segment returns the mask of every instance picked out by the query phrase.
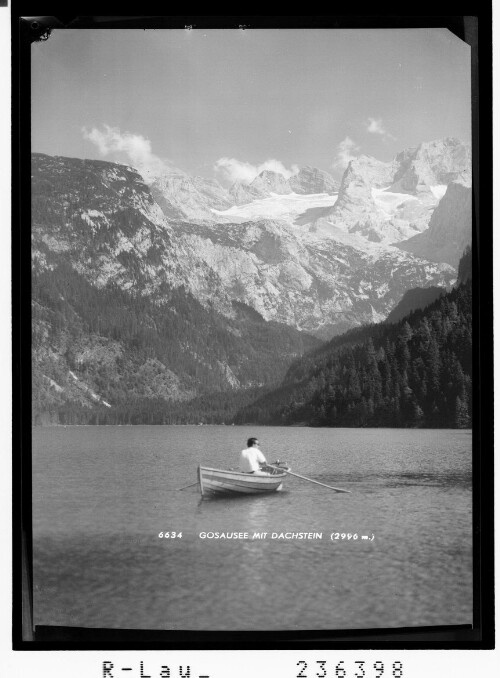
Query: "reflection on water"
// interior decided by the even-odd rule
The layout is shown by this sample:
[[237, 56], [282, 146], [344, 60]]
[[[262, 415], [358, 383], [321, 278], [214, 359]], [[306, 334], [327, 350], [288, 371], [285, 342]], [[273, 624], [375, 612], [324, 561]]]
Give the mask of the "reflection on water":
[[[196, 487], [181, 491], [175, 489], [194, 481], [198, 463], [222, 467], [234, 466], [250, 429], [233, 427], [70, 427], [35, 430], [33, 459], [35, 618], [37, 624], [176, 629], [304, 629], [381, 627], [471, 623], [472, 596], [471, 511], [471, 437], [468, 431], [432, 431], [278, 428], [254, 428], [268, 458], [287, 458], [294, 470], [322, 482], [350, 489], [353, 494], [339, 494], [293, 477], [287, 478], [282, 491], [270, 495], [201, 501]], [[249, 533], [249, 540], [200, 539], [201, 531]], [[322, 532], [322, 539], [272, 539], [272, 533]], [[182, 532], [182, 539], [159, 538], [159, 532]], [[334, 540], [329, 536], [336, 532], [352, 537]], [[254, 533], [268, 533], [265, 539], [253, 539]]]

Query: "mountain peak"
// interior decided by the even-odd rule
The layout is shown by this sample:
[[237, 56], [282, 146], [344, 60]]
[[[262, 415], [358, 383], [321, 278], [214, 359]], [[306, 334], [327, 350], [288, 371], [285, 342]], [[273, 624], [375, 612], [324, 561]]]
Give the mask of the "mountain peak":
[[285, 175], [281, 172], [280, 172], [273, 170], [264, 170], [259, 173], [258, 177], [262, 178], [264, 180], [273, 180], [277, 177], [282, 177], [285, 181], [286, 179]]
[[181, 171], [177, 172], [174, 167], [172, 172], [163, 174], [151, 184], [151, 192], [167, 218], [213, 219], [212, 209], [225, 210], [232, 206], [234, 202], [230, 195], [217, 180], [197, 176], [193, 177]]
[[421, 143], [417, 148], [406, 149], [397, 155], [395, 159], [398, 168], [393, 180], [391, 190], [397, 192], [404, 192], [414, 194], [431, 191], [431, 186], [442, 185], [447, 185], [458, 179], [466, 183], [471, 181], [471, 149], [469, 145], [454, 137], [448, 137]]
[[299, 172], [290, 178], [289, 183], [291, 188], [295, 193], [302, 194], [310, 194], [327, 193], [332, 194], [338, 191], [339, 185], [332, 176], [325, 171], [317, 168], [306, 165], [299, 170]]
[[394, 162], [387, 163], [367, 155], [360, 155], [350, 161], [344, 173], [341, 184], [340, 193], [348, 185], [354, 181], [357, 185], [364, 184], [369, 188], [373, 187], [378, 188], [387, 187], [391, 182], [394, 171]]
[[[426, 229], [436, 206], [448, 187], [449, 194], [445, 202], [451, 203], [455, 198], [461, 205], [464, 201], [462, 193], [454, 185], [470, 186], [471, 174], [471, 147], [454, 136], [422, 143], [418, 146], [402, 150], [391, 162], [383, 162], [367, 155], [360, 155], [349, 162], [342, 178], [338, 199], [327, 216], [328, 222], [351, 233], [356, 233], [371, 241], [392, 244], [408, 240], [413, 243], [412, 238], [419, 239], [419, 233]], [[470, 218], [466, 212], [463, 218], [467, 222], [470, 233]], [[448, 253], [441, 261], [452, 262]], [[453, 265], [456, 253], [453, 251]]]
[[252, 181], [251, 186], [262, 190], [280, 194], [287, 194], [292, 192], [288, 181], [282, 173], [277, 172], [270, 170], [264, 170]]

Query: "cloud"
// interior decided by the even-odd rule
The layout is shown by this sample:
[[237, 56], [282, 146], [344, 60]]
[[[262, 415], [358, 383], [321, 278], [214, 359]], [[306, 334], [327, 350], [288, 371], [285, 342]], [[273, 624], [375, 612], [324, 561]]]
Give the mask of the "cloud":
[[367, 131], [370, 133], [380, 135], [385, 140], [389, 139], [392, 140], [396, 140], [396, 137], [394, 136], [385, 129], [382, 123], [382, 120], [369, 117], [367, 122], [365, 123]]
[[248, 184], [264, 170], [268, 170], [280, 173], [287, 179], [298, 173], [299, 169], [298, 165], [293, 165], [288, 170], [281, 161], [273, 159], [267, 160], [259, 165], [254, 165], [247, 162], [238, 160], [234, 158], [222, 157], [215, 162], [214, 166], [214, 170], [222, 175], [223, 178], [231, 182], [238, 181]]
[[144, 173], [150, 178], [160, 175], [167, 170], [168, 165], [151, 151], [151, 142], [143, 136], [126, 132], [123, 133], [117, 128], [104, 124], [102, 130], [95, 127], [89, 131], [84, 127], [82, 131], [84, 138], [96, 145], [101, 155], [106, 156], [113, 153], [120, 153], [124, 154], [132, 166]]
[[345, 169], [345, 168], [351, 160], [355, 159], [361, 148], [349, 137], [347, 135], [344, 140], [340, 142], [337, 148], [337, 154], [333, 163], [333, 167], [340, 169]]

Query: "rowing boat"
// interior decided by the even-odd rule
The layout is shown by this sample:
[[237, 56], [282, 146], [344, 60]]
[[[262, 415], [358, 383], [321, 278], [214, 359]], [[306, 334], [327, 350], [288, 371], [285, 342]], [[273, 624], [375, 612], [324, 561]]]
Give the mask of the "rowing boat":
[[[217, 469], [207, 467], [199, 466], [198, 471], [199, 488], [202, 496], [215, 496], [219, 495], [234, 496], [246, 494], [263, 494], [281, 490], [286, 473], [280, 469], [274, 469], [267, 474], [247, 473], [238, 471]], [[283, 467], [283, 469], [288, 469], [288, 467]]]

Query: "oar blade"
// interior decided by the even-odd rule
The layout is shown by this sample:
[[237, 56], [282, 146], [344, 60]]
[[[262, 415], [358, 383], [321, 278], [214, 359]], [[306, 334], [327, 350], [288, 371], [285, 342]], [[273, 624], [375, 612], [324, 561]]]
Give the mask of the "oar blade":
[[199, 484], [199, 481], [197, 481], [192, 483], [191, 483], [188, 485], [178, 488], [176, 488], [176, 491], [180, 491]]

